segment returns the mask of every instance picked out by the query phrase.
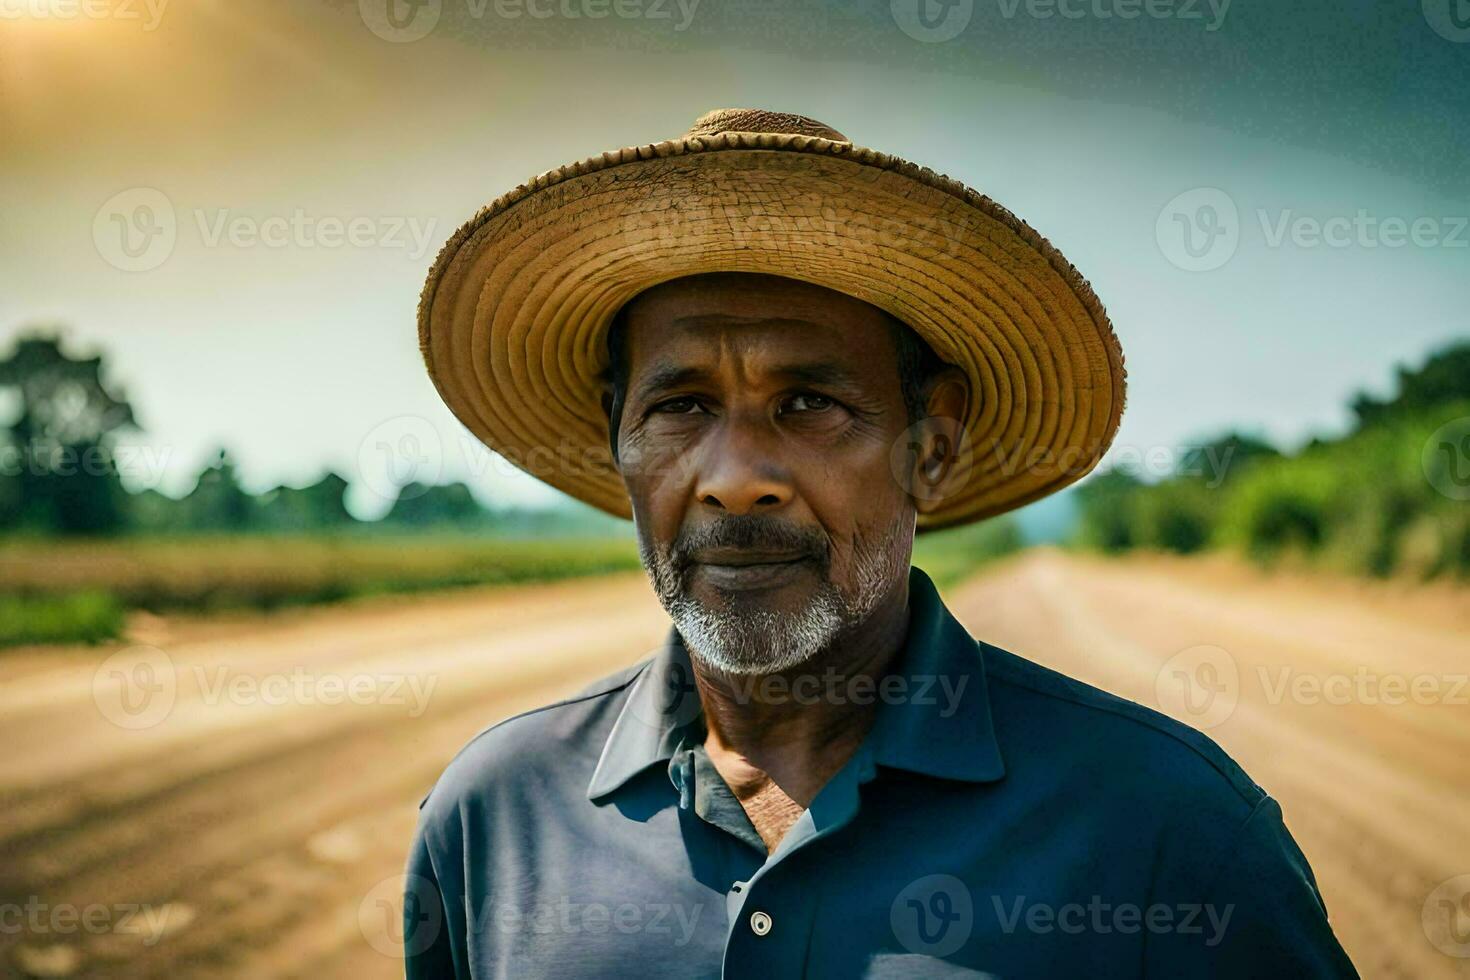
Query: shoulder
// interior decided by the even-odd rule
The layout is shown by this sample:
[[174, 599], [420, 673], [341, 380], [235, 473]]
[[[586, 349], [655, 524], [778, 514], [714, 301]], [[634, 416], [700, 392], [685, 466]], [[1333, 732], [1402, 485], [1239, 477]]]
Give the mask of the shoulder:
[[1044, 795], [1027, 802], [1048, 808], [1054, 819], [1085, 828], [1085, 840], [1107, 842], [1101, 851], [1126, 877], [1131, 863], [1148, 908], [1171, 908], [1185, 914], [1223, 914], [1210, 943], [1197, 941], [1202, 932], [1181, 927], [1149, 937], [1150, 975], [1251, 975], [1357, 976], [1333, 935], [1311, 866], [1285, 825], [1281, 808], [1212, 738], [1165, 715], [985, 643], [980, 643], [995, 726], [1009, 777], [1017, 775]]
[[547, 779], [563, 780], [571, 788], [580, 776], [579, 792], [584, 791], [607, 736], [623, 704], [628, 687], [649, 662], [645, 660], [595, 681], [573, 696], [514, 715], [480, 731], [453, 758], [420, 804], [424, 820], [430, 823], [482, 807], [496, 797], [521, 793], [533, 786], [548, 791]]
[[987, 643], [979, 642], [1004, 757], [1020, 764], [1081, 766], [1094, 775], [1100, 788], [1122, 805], [1144, 802], [1162, 806], [1180, 802], [1197, 811], [1203, 804], [1218, 816], [1229, 816], [1243, 823], [1267, 795], [1211, 737], [1156, 710], [1115, 695]]

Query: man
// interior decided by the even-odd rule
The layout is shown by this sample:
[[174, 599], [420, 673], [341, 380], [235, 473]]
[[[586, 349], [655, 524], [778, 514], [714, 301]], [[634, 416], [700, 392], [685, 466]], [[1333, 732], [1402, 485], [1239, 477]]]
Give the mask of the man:
[[543, 175], [492, 204], [452, 238], [431, 273], [419, 314], [423, 351], [438, 389], [461, 420], [495, 450], [576, 497], [634, 519], [644, 565], [673, 625], [660, 651], [574, 697], [492, 726], [462, 751], [424, 802], [407, 874], [404, 934], [410, 978], [663, 977], [1149, 977], [1354, 976], [1331, 930], [1312, 875], [1272, 800], [1203, 734], [969, 637], [910, 558], [914, 534], [1009, 510], [1072, 482], [1095, 464], [1115, 432], [1124, 399], [1121, 353], [1101, 305], [1069, 262], [1010, 212], [945, 177], [857, 146], [813, 119], [751, 110], [711, 112], [680, 140], [615, 152]]

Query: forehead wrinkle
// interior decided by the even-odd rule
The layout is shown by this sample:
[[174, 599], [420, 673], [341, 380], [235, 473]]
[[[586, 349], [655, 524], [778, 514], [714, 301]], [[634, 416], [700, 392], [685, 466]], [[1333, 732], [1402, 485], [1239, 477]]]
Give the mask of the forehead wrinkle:
[[692, 313], [670, 319], [671, 324], [680, 327], [693, 327], [702, 325], [717, 326], [753, 326], [767, 324], [774, 326], [808, 326], [828, 329], [832, 324], [823, 321], [811, 320], [797, 316], [744, 315], [725, 313]]
[[684, 352], [693, 363], [680, 364], [665, 357], [650, 373], [650, 380], [660, 377], [665, 379], [677, 377], [681, 381], [715, 376], [727, 369], [734, 374], [738, 386], [749, 387], [752, 373], [758, 373], [762, 360], [780, 356], [771, 337], [749, 327], [792, 325], [815, 326], [807, 321], [765, 317], [742, 317], [724, 314], [693, 314], [671, 319], [668, 324], [677, 332], [673, 349]]
[[[648, 353], [655, 362], [637, 373], [644, 378], [634, 384], [640, 396], [649, 397], [662, 388], [708, 381], [728, 371], [738, 387], [752, 387], [753, 378], [779, 378], [799, 383], [835, 386], [851, 394], [869, 391], [881, 379], [869, 377], [872, 366], [864, 359], [855, 360], [852, 346], [843, 342], [841, 325], [825, 318], [807, 319], [795, 313], [745, 315], [718, 310], [692, 311], [664, 319], [663, 342], [655, 341]], [[815, 334], [822, 339], [821, 352], [811, 350]]]
[[[756, 348], [755, 338], [748, 336], [744, 338], [745, 343], [741, 345], [739, 336], [732, 337], [733, 331], [727, 328], [720, 331], [718, 354], [715, 364], [716, 372], [727, 361], [731, 364], [736, 377], [736, 383], [742, 387], [749, 387], [749, 382], [747, 357], [743, 356]], [[739, 345], [743, 350], [734, 350]]]
[[730, 359], [737, 367], [738, 374], [746, 361], [755, 361], [749, 354], [764, 355], [789, 363], [801, 363], [798, 355], [784, 356], [779, 349], [788, 346], [805, 347], [800, 342], [800, 333], [787, 332], [793, 328], [831, 335], [839, 332], [838, 326], [829, 322], [810, 320], [797, 316], [746, 316], [722, 313], [697, 313], [674, 318], [669, 321], [671, 326], [689, 338], [709, 337], [708, 331], [714, 331], [718, 351], [716, 366]]
[[728, 367], [740, 387], [751, 387], [753, 375], [798, 383], [832, 386], [852, 391], [868, 389], [872, 384], [858, 365], [844, 362], [841, 351], [808, 356], [802, 351], [775, 350], [760, 337], [733, 330], [719, 329], [717, 334], [703, 333], [702, 340], [714, 340], [712, 360], [706, 357], [711, 351], [711, 344], [696, 344], [697, 351], [684, 350], [694, 355], [689, 363], [663, 355], [643, 372], [643, 379], [636, 385], [641, 395], [685, 383], [711, 380]]

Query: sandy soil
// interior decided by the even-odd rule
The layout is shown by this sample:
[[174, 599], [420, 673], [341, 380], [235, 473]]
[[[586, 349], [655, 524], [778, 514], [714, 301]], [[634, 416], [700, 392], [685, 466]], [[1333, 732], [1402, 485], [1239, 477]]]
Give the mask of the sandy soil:
[[[570, 692], [653, 649], [668, 627], [641, 574], [378, 603], [259, 620], [183, 623], [141, 619], [130, 647], [11, 652], [0, 662], [0, 976], [347, 978], [401, 977], [393, 906], [417, 802], [455, 751], [484, 725]], [[1136, 700], [1203, 725], [1277, 798], [1319, 877], [1336, 928], [1365, 977], [1470, 977], [1470, 960], [1447, 956], [1426, 938], [1420, 911], [1437, 884], [1470, 871], [1470, 692], [1451, 688], [1470, 668], [1470, 622], [1464, 596], [1262, 575], [1219, 562], [1099, 561], [1034, 551], [950, 591], [950, 604], [976, 635]], [[1419, 679], [1421, 696], [1393, 705], [1393, 677]], [[1187, 678], [1201, 678], [1208, 697], [1183, 698]]]

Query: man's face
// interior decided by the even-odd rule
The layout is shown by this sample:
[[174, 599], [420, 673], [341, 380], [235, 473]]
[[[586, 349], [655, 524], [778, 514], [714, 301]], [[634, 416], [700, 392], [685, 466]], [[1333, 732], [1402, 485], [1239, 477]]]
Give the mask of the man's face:
[[909, 425], [899, 379], [893, 327], [884, 313], [858, 300], [811, 284], [767, 276], [724, 274], [675, 280], [641, 294], [627, 309], [628, 380], [618, 438], [619, 464], [633, 507], [644, 565], [662, 602], [693, 653], [727, 674], [763, 674], [792, 668], [811, 659], [862, 622], [906, 580], [915, 525], [913, 504], [893, 473], [890, 453]]

